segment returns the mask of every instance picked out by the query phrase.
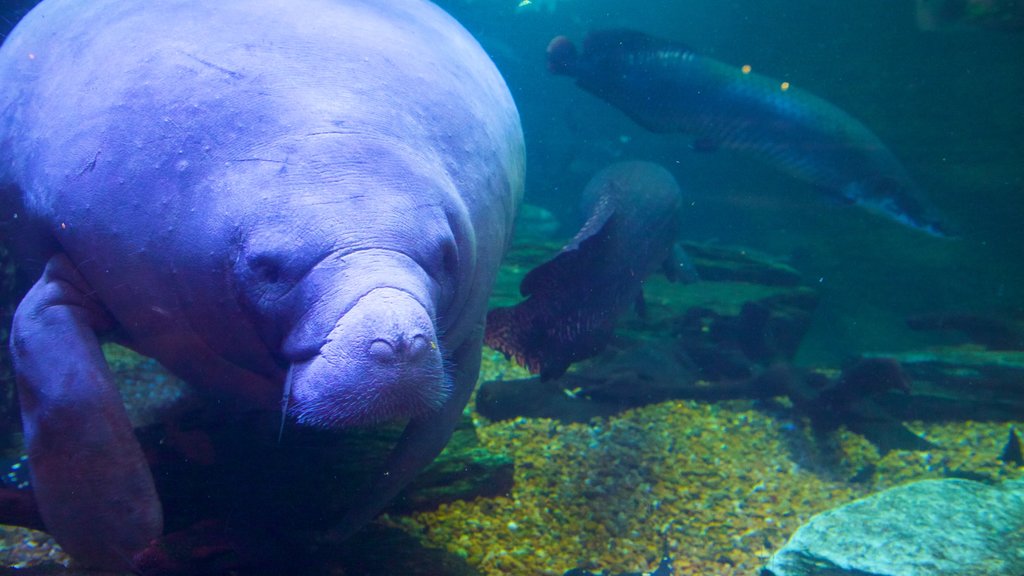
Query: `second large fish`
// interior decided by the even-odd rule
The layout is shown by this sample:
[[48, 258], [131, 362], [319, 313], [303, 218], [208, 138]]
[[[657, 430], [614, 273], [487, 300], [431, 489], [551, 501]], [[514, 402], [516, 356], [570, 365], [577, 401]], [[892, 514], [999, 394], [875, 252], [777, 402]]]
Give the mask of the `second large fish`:
[[695, 147], [707, 149], [726, 148], [749, 153], [786, 172], [875, 213], [936, 236], [948, 236], [938, 212], [922, 194], [898, 160], [866, 126], [832, 104], [783, 82], [749, 72], [749, 67], [734, 66], [697, 54], [683, 45], [652, 37], [640, 32], [620, 29], [593, 32], [585, 39], [581, 54], [565, 36], [556, 37], [548, 46], [548, 65], [551, 72], [574, 77], [579, 86], [619, 108], [643, 127], [654, 132], [682, 132], [695, 136]]

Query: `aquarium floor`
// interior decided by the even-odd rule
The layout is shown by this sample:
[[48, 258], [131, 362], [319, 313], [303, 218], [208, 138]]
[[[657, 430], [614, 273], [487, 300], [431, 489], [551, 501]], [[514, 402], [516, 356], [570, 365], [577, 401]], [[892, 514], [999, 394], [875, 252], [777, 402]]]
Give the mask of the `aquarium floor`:
[[[384, 516], [378, 521], [403, 529], [426, 544], [459, 555], [483, 575], [560, 575], [574, 566], [612, 573], [654, 570], [665, 545], [674, 559], [675, 575], [755, 575], [770, 554], [812, 515], [876, 491], [918, 479], [957, 476], [996, 481], [1022, 476], [1022, 471], [997, 460], [1010, 425], [1019, 423], [963, 422], [943, 424], [908, 423], [909, 427], [942, 448], [926, 452], [893, 451], [883, 457], [860, 436], [841, 430], [824, 442], [813, 440], [804, 422], [790, 420], [784, 405], [759, 405], [744, 401], [713, 403], [669, 401], [583, 424], [563, 424], [553, 420], [520, 418], [499, 423], [476, 418], [480, 442], [515, 459], [515, 487], [505, 496], [450, 503], [432, 511], [403, 516]], [[44, 535], [23, 530], [0, 529], [0, 562], [9, 567], [67, 562], [61, 551]], [[483, 378], [517, 378], [525, 375], [497, 354], [485, 351]]]
[[[960, 422], [940, 425], [911, 422], [908, 426], [942, 448], [927, 452], [893, 451], [883, 457], [861, 436], [842, 430], [824, 444], [813, 441], [805, 423], [787, 420], [785, 410], [764, 409], [751, 402], [706, 403], [670, 400], [585, 424], [563, 424], [550, 420], [522, 418], [505, 422], [478, 422], [478, 433], [485, 446], [510, 455], [516, 463], [515, 487], [508, 496], [444, 505], [439, 510], [389, 520], [435, 545], [463, 556], [484, 574], [531, 574], [561, 576], [567, 569], [579, 566], [612, 573], [654, 570], [666, 543], [678, 576], [755, 575], [771, 553], [814, 514], [879, 490], [918, 479], [955, 476], [998, 481], [1023, 475], [997, 459], [1011, 423]], [[523, 377], [492, 354], [485, 359], [485, 377]]]

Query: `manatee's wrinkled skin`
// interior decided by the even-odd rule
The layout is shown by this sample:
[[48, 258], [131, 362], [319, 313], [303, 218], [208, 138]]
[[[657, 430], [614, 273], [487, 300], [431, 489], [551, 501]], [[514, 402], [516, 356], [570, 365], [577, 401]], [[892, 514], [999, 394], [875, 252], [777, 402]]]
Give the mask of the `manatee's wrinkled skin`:
[[0, 222], [18, 223], [17, 240], [33, 249], [23, 264], [46, 263], [41, 276], [16, 310], [12, 344], [35, 495], [47, 528], [73, 557], [88, 566], [121, 569], [162, 530], [162, 512], [152, 479], [98, 344], [113, 338], [157, 360], [225, 405], [281, 408], [298, 423], [334, 428], [412, 418], [379, 478], [338, 527], [345, 534], [362, 524], [443, 448], [473, 388], [478, 372], [485, 306], [522, 191], [523, 143], [516, 108], [497, 70], [471, 36], [438, 8], [421, 0], [45, 0], [17, 26], [0, 51]]

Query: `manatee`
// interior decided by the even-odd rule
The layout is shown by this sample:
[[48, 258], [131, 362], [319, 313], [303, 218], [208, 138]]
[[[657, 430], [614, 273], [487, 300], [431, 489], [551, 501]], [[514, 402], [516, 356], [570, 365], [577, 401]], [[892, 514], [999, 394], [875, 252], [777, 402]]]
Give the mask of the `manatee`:
[[582, 207], [588, 218], [581, 229], [553, 258], [529, 271], [521, 282], [520, 291], [526, 299], [514, 306], [495, 308], [488, 313], [485, 343], [546, 380], [561, 377], [572, 363], [600, 354], [611, 339], [617, 318], [634, 304], [643, 312], [643, 281], [660, 267], [671, 280], [682, 279], [687, 271], [680, 267], [681, 251], [675, 246], [682, 216], [682, 193], [673, 175], [658, 164], [641, 161], [628, 161], [613, 164], [597, 172], [586, 185], [582, 195]]
[[21, 249], [20, 266], [40, 274], [15, 311], [11, 343], [34, 493], [46, 529], [76, 560], [86, 566], [120, 570], [163, 531], [160, 499], [99, 345], [113, 340], [155, 359], [224, 409], [283, 410], [294, 424], [334, 429], [407, 419], [406, 430], [358, 503], [339, 520], [333, 535], [345, 536], [367, 521], [444, 447], [476, 383], [488, 295], [508, 241], [523, 185], [524, 149], [517, 109], [499, 72], [470, 34], [442, 10], [424, 0], [45, 0], [22, 20], [0, 48], [0, 230]]

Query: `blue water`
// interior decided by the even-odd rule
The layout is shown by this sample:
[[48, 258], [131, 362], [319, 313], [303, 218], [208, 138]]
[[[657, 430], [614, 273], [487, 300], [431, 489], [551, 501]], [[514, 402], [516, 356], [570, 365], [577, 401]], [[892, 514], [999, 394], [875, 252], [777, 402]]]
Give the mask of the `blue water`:
[[[743, 246], [788, 260], [809, 278], [819, 280], [824, 299], [816, 325], [801, 351], [802, 361], [828, 362], [866, 350], [894, 350], [918, 346], [928, 340], [904, 328], [905, 315], [938, 310], [968, 310], [999, 315], [1024, 312], [1024, 79], [1024, 35], [964, 25], [930, 33], [918, 29], [912, 1], [817, 2], [812, 0], [726, 1], [717, 0], [620, 2], [611, 0], [538, 2], [536, 9], [517, 7], [514, 1], [478, 0], [440, 3], [473, 31], [501, 69], [517, 100], [527, 139], [528, 165], [527, 201], [551, 208], [572, 232], [578, 194], [594, 171], [617, 159], [648, 159], [669, 166], [692, 202], [684, 223], [684, 239]], [[694, 153], [686, 136], [650, 134], [609, 105], [575, 87], [571, 79], [547, 74], [544, 47], [560, 33], [579, 43], [590, 29], [627, 26], [686, 44], [703, 54], [787, 81], [828, 100], [863, 122], [883, 140], [961, 233], [957, 240], [942, 241], [903, 229], [857, 209], [832, 205], [817, 191], [751, 159], [726, 152]]]
[[[905, 330], [902, 319], [910, 314], [940, 310], [966, 310], [997, 315], [1024, 314], [1024, 112], [1023, 35], [969, 26], [934, 32], [918, 30], [912, 1], [867, 0], [858, 2], [692, 0], [684, 3], [650, 0], [638, 4], [606, 0], [542, 0], [523, 8], [512, 0], [453, 0], [439, 3], [473, 32], [500, 68], [517, 100], [528, 143], [527, 201], [553, 210], [569, 236], [578, 224], [577, 197], [592, 173], [620, 158], [652, 160], [671, 168], [690, 200], [682, 238], [742, 246], [788, 260], [809, 278], [818, 279], [824, 297], [818, 324], [801, 351], [804, 361], [826, 362], [864, 351], [901, 349], [920, 345], [922, 336]], [[688, 44], [695, 50], [736, 65], [749, 64], [756, 72], [788, 81], [826, 99], [862, 121], [888, 145], [961, 234], [956, 240], [940, 240], [914, 233], [856, 209], [833, 205], [815, 190], [749, 158], [725, 152], [694, 152], [686, 135], [652, 135], [607, 104], [546, 71], [545, 46], [555, 35], [567, 35], [578, 43], [589, 30], [624, 26]], [[5, 2], [0, 28], [4, 34], [35, 1]]]
[[[527, 139], [527, 202], [550, 210], [561, 224], [560, 235], [571, 236], [582, 220], [576, 208], [584, 185], [596, 171], [617, 160], [650, 160], [670, 169], [687, 197], [681, 240], [746, 249], [792, 265], [822, 297], [795, 361], [800, 365], [832, 367], [864, 353], [905, 351], [959, 341], [948, 334], [913, 332], [904, 323], [909, 315], [934, 312], [965, 312], [1024, 321], [1024, 34], [956, 21], [943, 30], [923, 31], [917, 24], [913, 0], [636, 0], [538, 0], [521, 8], [516, 0], [448, 0], [439, 3], [473, 32], [501, 70], [516, 100]], [[576, 87], [572, 80], [546, 71], [545, 48], [553, 36], [566, 35], [578, 44], [591, 29], [626, 27], [687, 44], [697, 52], [788, 82], [823, 98], [857, 118], [880, 136], [960, 234], [954, 239], [938, 239], [895, 224], [853, 207], [836, 205], [817, 190], [748, 157], [724, 151], [695, 152], [687, 136], [649, 133], [610, 105]], [[35, 2], [5, 0], [0, 9], [0, 35], [4, 35]]]

